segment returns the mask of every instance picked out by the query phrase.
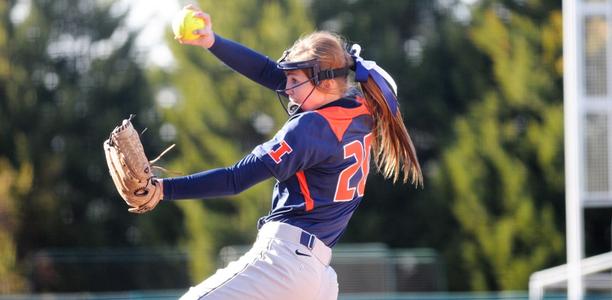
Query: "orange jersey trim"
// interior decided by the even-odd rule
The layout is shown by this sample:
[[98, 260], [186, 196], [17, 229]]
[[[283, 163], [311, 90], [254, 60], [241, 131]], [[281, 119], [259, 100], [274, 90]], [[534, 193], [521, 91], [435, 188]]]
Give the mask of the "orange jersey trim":
[[336, 106], [329, 107], [320, 109], [314, 111], [318, 113], [326, 119], [331, 129], [339, 141], [341, 141], [344, 134], [354, 118], [361, 115], [367, 115], [371, 114], [365, 104], [365, 100], [361, 97], [357, 97], [357, 101], [362, 104], [358, 107], [354, 108], [348, 108]]
[[305, 210], [308, 211], [312, 210], [314, 207], [314, 201], [311, 196], [306, 179], [305, 175], [303, 170], [296, 173], [296, 176], [298, 180], [300, 187], [301, 190], [304, 197], [305, 205]]

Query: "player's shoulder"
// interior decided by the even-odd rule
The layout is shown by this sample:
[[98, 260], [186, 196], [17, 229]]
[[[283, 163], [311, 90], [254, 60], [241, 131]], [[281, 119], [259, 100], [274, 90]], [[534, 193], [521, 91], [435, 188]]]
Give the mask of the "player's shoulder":
[[304, 143], [314, 145], [320, 144], [322, 142], [327, 143], [335, 138], [329, 124], [324, 117], [314, 111], [304, 111], [306, 112], [301, 112], [290, 117], [281, 130], [286, 138], [299, 140]]
[[325, 119], [319, 114], [315, 111], [305, 111], [296, 114], [290, 117], [286, 124], [287, 129], [300, 130], [312, 131], [314, 130], [321, 129], [321, 126], [327, 126]]

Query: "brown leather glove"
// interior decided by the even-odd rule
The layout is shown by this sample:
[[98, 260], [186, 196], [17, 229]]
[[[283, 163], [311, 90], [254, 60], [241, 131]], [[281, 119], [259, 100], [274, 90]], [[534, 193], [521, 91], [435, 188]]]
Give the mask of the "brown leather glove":
[[111, 132], [109, 139], [105, 140], [103, 145], [110, 174], [119, 194], [130, 207], [128, 211], [134, 213], [143, 213], [151, 210], [163, 199], [163, 185], [156, 178], [152, 171], [152, 165], [157, 159], [149, 161], [146, 156], [138, 133], [134, 128], [131, 122], [133, 115], [130, 118], [125, 120]]

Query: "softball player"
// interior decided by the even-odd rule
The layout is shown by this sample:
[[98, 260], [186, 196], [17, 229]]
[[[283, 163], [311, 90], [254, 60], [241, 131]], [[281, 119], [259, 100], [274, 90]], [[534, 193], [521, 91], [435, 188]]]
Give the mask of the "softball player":
[[[396, 86], [392, 78], [372, 61], [362, 60], [357, 44], [348, 52], [341, 37], [328, 32], [315, 32], [299, 40], [276, 62], [235, 42], [223, 38], [213, 32], [210, 16], [191, 6], [206, 23], [206, 28], [197, 31], [201, 38], [195, 41], [179, 41], [183, 43], [204, 47], [226, 64], [241, 74], [289, 99], [288, 111], [289, 119], [272, 139], [260, 145], [232, 167], [215, 169], [183, 177], [162, 179], [164, 200], [203, 198], [237, 194], [255, 184], [271, 177], [276, 179], [270, 213], [258, 220], [259, 233], [253, 247], [243, 256], [188, 291], [181, 299], [336, 299], [338, 292], [336, 273], [329, 265], [333, 246], [337, 243], [363, 197], [373, 149], [375, 163], [385, 177], [397, 180], [403, 171], [403, 182], [410, 180], [417, 185], [422, 183], [422, 174], [412, 142], [403, 123], [396, 97]], [[347, 76], [350, 70], [354, 71], [359, 87], [351, 85]]]

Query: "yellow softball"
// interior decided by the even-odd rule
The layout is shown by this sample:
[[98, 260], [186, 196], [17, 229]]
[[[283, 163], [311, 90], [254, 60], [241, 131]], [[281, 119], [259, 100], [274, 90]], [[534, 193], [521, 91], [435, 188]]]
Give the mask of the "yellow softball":
[[204, 20], [200, 18], [194, 16], [195, 11], [187, 8], [183, 8], [173, 19], [172, 24], [172, 29], [174, 34], [174, 38], [184, 40], [195, 40], [201, 37], [192, 31], [204, 28]]

